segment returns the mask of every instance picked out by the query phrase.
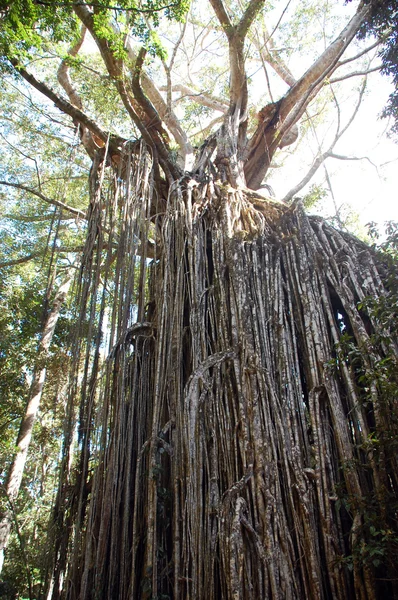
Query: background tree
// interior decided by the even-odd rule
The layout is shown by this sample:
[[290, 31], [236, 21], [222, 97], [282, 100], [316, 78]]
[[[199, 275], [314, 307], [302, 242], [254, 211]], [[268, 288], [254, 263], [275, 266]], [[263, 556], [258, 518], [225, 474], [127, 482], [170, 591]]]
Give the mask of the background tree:
[[[346, 59], [342, 56], [371, 14], [371, 3], [363, 2], [307, 70], [295, 78], [272, 39], [288, 6], [273, 29], [267, 22], [268, 5], [262, 0], [239, 3], [211, 0], [206, 8], [183, 4], [80, 2], [49, 3], [24, 0], [5, 4], [2, 15], [3, 70], [45, 96], [62, 113], [61, 134], [56, 135], [45, 111], [35, 124], [56, 140], [46, 177], [39, 156], [23, 161], [31, 167], [23, 182], [10, 168], [0, 185], [58, 210], [52, 254], [62, 266], [79, 251], [81, 263], [70, 315], [74, 325], [69, 341], [70, 369], [57, 494], [48, 530], [50, 553], [41, 573], [42, 594], [49, 598], [304, 598], [374, 598], [397, 593], [393, 556], [397, 545], [395, 441], [396, 388], [386, 386], [398, 352], [391, 323], [372, 310], [366, 298], [388, 298], [392, 290], [386, 263], [368, 246], [317, 218], [307, 217], [299, 201], [288, 205], [273, 199], [263, 185], [278, 149], [289, 147], [298, 137], [297, 123], [324, 92], [336, 100], [338, 122], [332, 145], [315, 159], [316, 168], [333, 150], [356, 111], [343, 123], [332, 83], [347, 66], [372, 52], [375, 42]], [[88, 158], [61, 159], [66, 115], [72, 120]], [[256, 86], [247, 75], [247, 64], [261, 64], [269, 96], [261, 107], [249, 101]], [[226, 71], [207, 63], [208, 53], [225, 48], [229, 61]], [[3, 269], [35, 259], [41, 242], [38, 234], [33, 255], [6, 258]], [[82, 58], [85, 35], [95, 43], [101, 58]], [[169, 24], [169, 57], [159, 40], [163, 16]], [[284, 81], [284, 92], [275, 91], [268, 75], [271, 67]], [[88, 188], [71, 177], [76, 171], [79, 178], [89, 164]], [[162, 87], [154, 85], [162, 68], [164, 72]], [[368, 65], [357, 72], [365, 76], [374, 68]], [[374, 375], [381, 364], [391, 369]], [[59, 193], [53, 182], [64, 182]], [[88, 207], [82, 203], [87, 188]], [[36, 91], [27, 100], [36, 103]]]

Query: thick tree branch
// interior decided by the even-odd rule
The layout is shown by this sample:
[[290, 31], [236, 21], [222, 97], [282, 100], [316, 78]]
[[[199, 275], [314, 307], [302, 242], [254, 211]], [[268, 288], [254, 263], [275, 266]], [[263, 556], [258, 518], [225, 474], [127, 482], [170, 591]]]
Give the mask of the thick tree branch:
[[272, 38], [273, 32], [269, 34], [266, 24], [262, 23], [261, 27], [263, 39], [261, 45], [260, 40], [260, 36], [257, 30], [257, 36], [253, 38], [253, 42], [257, 48], [261, 58], [266, 61], [286, 84], [291, 87], [296, 83], [296, 79], [293, 75], [276, 48]]
[[169, 142], [166, 132], [163, 128], [161, 120], [156, 110], [145, 95], [141, 87], [140, 81], [143, 68], [144, 61], [147, 53], [146, 49], [142, 47], [139, 52], [137, 58], [133, 71], [132, 80], [132, 90], [135, 98], [146, 115], [146, 120], [148, 124], [148, 128], [154, 128], [158, 131], [159, 135], [163, 137], [165, 144]]
[[26, 81], [50, 100], [51, 100], [60, 111], [70, 116], [75, 121], [85, 126], [101, 140], [106, 143], [109, 138], [109, 146], [112, 151], [118, 152], [120, 147], [126, 140], [118, 136], [110, 134], [101, 129], [94, 120], [81, 110], [57, 94], [45, 83], [36, 79], [33, 75], [14, 61], [12, 63], [16, 70]]
[[[90, 32], [98, 47], [109, 74], [113, 80], [125, 107], [134, 123], [140, 131], [146, 142], [152, 146], [155, 144], [156, 149], [162, 159], [163, 165], [167, 170], [165, 162], [168, 154], [162, 139], [163, 135], [168, 136], [162, 127], [161, 138], [154, 140], [148, 130], [152, 124], [146, 119], [139, 106], [126, 87], [122, 61], [115, 58], [106, 39], [98, 37], [94, 29], [93, 14], [82, 4], [75, 1], [74, 6], [75, 13]], [[153, 83], [141, 68], [140, 73], [140, 81], [146, 93], [161, 118], [169, 129], [182, 149], [184, 156], [192, 152], [192, 148], [174, 113], [169, 114], [166, 104]], [[130, 58], [135, 64], [137, 57], [127, 39], [126, 46]]]
[[359, 7], [357, 12], [335, 40], [323, 53], [318, 59], [296, 83], [285, 96], [282, 101], [279, 116], [282, 122], [282, 125], [276, 137], [284, 135], [283, 124], [293, 109], [298, 112], [301, 108], [300, 104], [305, 104], [310, 96], [313, 89], [326, 79], [331, 72], [335, 69], [339, 59], [355, 36], [370, 10], [369, 6], [362, 3]]
[[245, 37], [250, 27], [256, 18], [258, 14], [265, 4], [265, 0], [251, 0], [244, 13], [237, 27], [237, 34], [241, 37]]
[[228, 39], [229, 51], [230, 81], [229, 89], [230, 97], [229, 110], [225, 117], [223, 125], [219, 133], [218, 149], [216, 162], [219, 167], [221, 179], [225, 179], [235, 186], [244, 185], [243, 162], [243, 152], [246, 145], [248, 91], [245, 67], [244, 45], [246, 33], [264, 4], [265, 0], [251, 0], [238, 24], [233, 25], [221, 0], [209, 0]]
[[[82, 111], [83, 109], [83, 104], [75, 88], [74, 88], [69, 75], [69, 71], [70, 67], [66, 59], [62, 60], [57, 72], [57, 79], [67, 94], [71, 103]], [[80, 38], [68, 51], [68, 55], [72, 57], [76, 57], [83, 44], [85, 38], [86, 28], [83, 24], [81, 31]]]
[[233, 26], [231, 21], [227, 13], [222, 0], [209, 0], [216, 15], [228, 38], [232, 32]]
[[[174, 138], [181, 150], [181, 154], [184, 160], [189, 160], [189, 156], [193, 154], [193, 149], [189, 141], [187, 136], [174, 112], [170, 110], [167, 104], [164, 100], [156, 86], [144, 70], [141, 73], [141, 84], [144, 92], [152, 103], [163, 122]], [[128, 40], [126, 46], [128, 53], [129, 59], [135, 64], [137, 56]]]

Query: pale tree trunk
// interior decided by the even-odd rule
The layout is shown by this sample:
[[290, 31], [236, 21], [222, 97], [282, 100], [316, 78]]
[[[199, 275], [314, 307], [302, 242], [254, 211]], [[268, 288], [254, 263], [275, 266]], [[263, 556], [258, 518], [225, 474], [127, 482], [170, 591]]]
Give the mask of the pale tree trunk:
[[49, 349], [62, 306], [68, 293], [72, 280], [72, 272], [70, 271], [57, 290], [51, 311], [46, 318], [38, 351], [38, 356], [25, 413], [22, 419], [16, 445], [16, 451], [8, 473], [5, 488], [7, 507], [1, 516], [0, 527], [0, 573], [1, 573], [4, 561], [4, 553], [7, 547], [13, 520], [13, 505], [18, 496], [31, 439], [34, 425], [40, 405], [41, 396], [46, 378], [46, 355]]

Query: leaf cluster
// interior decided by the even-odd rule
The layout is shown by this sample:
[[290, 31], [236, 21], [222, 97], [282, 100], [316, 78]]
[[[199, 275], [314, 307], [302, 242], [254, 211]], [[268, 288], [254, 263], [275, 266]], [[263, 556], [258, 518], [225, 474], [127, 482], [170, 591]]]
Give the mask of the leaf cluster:
[[74, 15], [71, 4], [61, 4], [55, 11], [52, 3], [43, 3], [33, 0], [1, 0], [0, 5], [1, 26], [0, 31], [0, 69], [6, 71], [10, 69], [8, 59], [20, 62], [30, 57], [32, 50], [42, 48], [45, 40], [55, 42], [72, 40], [77, 37], [79, 29], [78, 22]]

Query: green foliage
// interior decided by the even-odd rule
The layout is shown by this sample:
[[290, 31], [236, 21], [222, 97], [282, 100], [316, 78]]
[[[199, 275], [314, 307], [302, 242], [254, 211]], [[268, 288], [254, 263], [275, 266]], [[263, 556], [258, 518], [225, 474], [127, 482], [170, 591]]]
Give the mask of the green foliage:
[[[79, 38], [80, 24], [75, 15], [72, 2], [21, 0], [6, 1], [0, 0], [1, 25], [0, 30], [0, 70], [10, 71], [10, 60], [21, 63], [33, 57], [35, 52], [45, 50], [49, 42], [70, 42]], [[126, 59], [125, 37], [128, 32], [146, 45], [152, 55], [164, 56], [164, 51], [157, 37], [152, 35], [148, 27], [148, 19], [155, 28], [159, 25], [161, 14], [169, 20], [183, 21], [189, 8], [190, 0], [177, 0], [167, 5], [157, 0], [149, 0], [139, 4], [134, 0], [120, 0], [116, 3], [111, 3], [107, 0], [98, 0], [94, 3], [86, 2], [87, 7], [94, 9], [94, 23], [97, 34], [108, 41], [112, 50], [117, 58]]]
[[78, 35], [78, 23], [70, 6], [60, 5], [55, 11], [52, 3], [38, 3], [33, 0], [15, 0], [11, 1], [1, 0], [0, 5], [1, 24], [0, 31], [0, 69], [9, 70], [8, 60], [12, 59], [21, 62], [25, 59], [30, 57], [32, 50], [42, 48], [46, 38], [54, 42], [72, 40]]
[[308, 193], [303, 197], [303, 205], [306, 210], [309, 210], [315, 208], [319, 208], [319, 206], [327, 195], [327, 191], [320, 185], [316, 184], [312, 184], [309, 189]]

